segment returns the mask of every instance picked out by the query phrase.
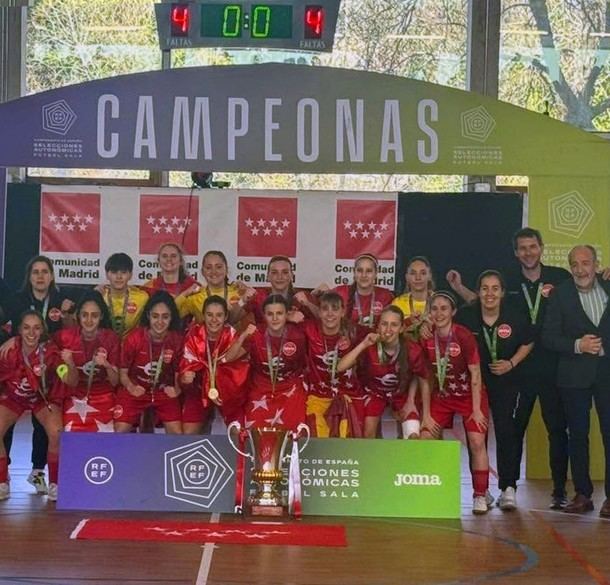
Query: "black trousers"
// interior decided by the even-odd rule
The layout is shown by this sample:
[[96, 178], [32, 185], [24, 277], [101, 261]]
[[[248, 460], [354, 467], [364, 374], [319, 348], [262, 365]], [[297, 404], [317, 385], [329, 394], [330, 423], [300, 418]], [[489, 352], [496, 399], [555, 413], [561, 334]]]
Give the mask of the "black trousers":
[[498, 486], [500, 490], [504, 490], [508, 487], [516, 487], [518, 476], [519, 463], [521, 454], [518, 448], [518, 434], [515, 422], [515, 414], [519, 393], [518, 388], [510, 384], [502, 383], [492, 384], [488, 383], [487, 388], [492, 418], [494, 425], [496, 440], [496, 454], [498, 477]]
[[610, 378], [601, 379], [598, 375], [598, 379], [594, 385], [587, 388], [561, 388], [561, 393], [566, 411], [570, 440], [570, 465], [576, 493], [591, 497], [593, 490], [590, 474], [589, 445], [590, 415], [593, 399], [598, 414], [605, 453], [605, 490], [606, 498], [610, 497]]
[[[33, 469], [44, 469], [47, 463], [48, 440], [46, 432], [44, 428], [36, 418], [32, 416], [33, 427], [31, 460]], [[14, 429], [15, 425], [13, 425], [4, 436], [4, 446], [10, 461], [10, 453], [12, 445]]]
[[515, 423], [517, 431], [517, 437], [516, 478], [519, 478], [524, 439], [526, 431], [536, 399], [539, 398], [542, 416], [546, 428], [549, 445], [549, 461], [553, 486], [553, 496], [561, 497], [565, 495], [568, 465], [568, 437], [566, 416], [560, 393], [554, 383], [548, 379], [540, 379], [535, 381], [531, 381], [520, 387], [518, 403], [515, 413]]

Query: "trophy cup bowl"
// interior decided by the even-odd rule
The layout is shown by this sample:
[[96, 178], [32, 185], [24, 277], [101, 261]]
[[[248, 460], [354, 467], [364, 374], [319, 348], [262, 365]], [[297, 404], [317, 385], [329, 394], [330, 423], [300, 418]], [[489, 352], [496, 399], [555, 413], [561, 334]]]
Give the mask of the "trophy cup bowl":
[[[237, 452], [252, 461], [253, 465], [252, 479], [257, 485], [256, 493], [248, 498], [248, 508], [251, 515], [256, 516], [284, 516], [286, 506], [282, 492], [282, 484], [284, 477], [282, 466], [285, 456], [285, 451], [289, 438], [294, 435], [290, 430], [274, 427], [262, 427], [247, 429], [251, 453], [247, 453], [238, 448], [234, 443], [231, 436], [232, 430], [242, 431], [238, 422], [232, 422], [227, 429], [230, 443]], [[309, 439], [309, 429], [304, 425], [299, 425], [294, 440], [305, 427]]]

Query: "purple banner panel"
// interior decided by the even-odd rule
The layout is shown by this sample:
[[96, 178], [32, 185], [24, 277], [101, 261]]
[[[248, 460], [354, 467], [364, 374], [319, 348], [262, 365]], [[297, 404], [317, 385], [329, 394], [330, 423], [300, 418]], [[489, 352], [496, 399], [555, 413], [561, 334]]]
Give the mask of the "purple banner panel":
[[162, 434], [62, 433], [61, 445], [58, 510], [129, 510], [152, 511], [205, 512], [225, 513], [234, 511], [236, 453], [223, 435], [205, 436], [166, 435]]
[[4, 277], [4, 272], [6, 241], [5, 243], [6, 233], [6, 216], [7, 194], [7, 177], [6, 168], [0, 167], [0, 276]]

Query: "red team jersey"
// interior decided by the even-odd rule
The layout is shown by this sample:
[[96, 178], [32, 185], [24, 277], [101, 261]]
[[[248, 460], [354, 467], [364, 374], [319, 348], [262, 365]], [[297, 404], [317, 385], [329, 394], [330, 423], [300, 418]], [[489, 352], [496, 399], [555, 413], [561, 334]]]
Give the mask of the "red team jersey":
[[[237, 337], [237, 333], [234, 328], [226, 323], [217, 339], [209, 341], [210, 356], [217, 360], [215, 385], [222, 403], [219, 408], [227, 424], [235, 420], [243, 423], [243, 409], [246, 399], [245, 383], [248, 375], [249, 365], [247, 360], [239, 359], [229, 363], [222, 362], [222, 357], [233, 344]], [[202, 409], [214, 405], [208, 398], [207, 393], [210, 387], [210, 372], [208, 356], [208, 338], [207, 331], [204, 325], [195, 325], [190, 328], [185, 340], [184, 352], [180, 365], [180, 374], [190, 371], [197, 372], [197, 376], [191, 386], [185, 386], [185, 401], [184, 410], [186, 422], [196, 422], [203, 421], [205, 415]]]
[[[152, 388], [156, 374], [156, 367], [160, 362], [161, 370], [157, 382], [156, 390], [161, 390], [165, 385], [174, 386], [176, 373], [182, 356], [183, 344], [183, 338], [181, 332], [169, 331], [162, 342], [152, 342], [148, 331], [142, 327], [138, 327], [128, 335], [124, 342], [120, 367], [128, 370], [128, 376], [133, 383], [141, 386], [149, 392]], [[162, 362], [158, 361], [162, 353]]]
[[[56, 369], [61, 363], [58, 347], [51, 341], [40, 344], [39, 349], [24, 358], [21, 336], [15, 339], [15, 344], [4, 358], [0, 359], [0, 383], [2, 383], [2, 392], [0, 396], [0, 403], [15, 412], [21, 414], [28, 409], [36, 412], [45, 406], [45, 402], [41, 395], [40, 391], [44, 392], [46, 386], [47, 400], [57, 402], [57, 400], [52, 398], [51, 390], [57, 381]], [[42, 376], [44, 362], [45, 385]]]
[[[375, 345], [371, 346], [361, 355], [358, 369], [359, 377], [367, 393], [385, 397], [396, 393], [399, 389], [400, 378], [399, 373], [400, 366], [398, 356], [387, 357], [376, 343]], [[423, 378], [428, 377], [428, 370], [422, 348], [414, 343], [407, 343], [408, 381], [413, 375]]]
[[106, 369], [101, 367], [94, 367], [93, 359], [98, 351], [105, 351], [109, 364], [118, 368], [119, 363], [120, 343], [118, 336], [110, 329], [99, 329], [94, 340], [86, 340], [82, 337], [80, 328], [76, 326], [61, 330], [54, 335], [54, 340], [60, 349], [71, 350], [74, 363], [78, 371], [78, 384], [76, 388], [64, 388], [67, 392], [78, 395], [86, 393], [90, 369], [95, 368], [90, 391], [90, 395], [106, 392], [110, 392], [114, 390], [107, 377]]
[[[272, 292], [270, 287], [266, 288], [257, 288], [256, 293], [246, 304], [243, 309], [247, 312], [252, 313], [256, 324], [260, 325], [265, 323], [263, 308], [263, 304], [267, 298]], [[298, 310], [303, 312], [306, 317], [310, 315], [308, 309], [299, 304], [293, 297], [290, 304], [289, 310]], [[298, 292], [296, 289], [294, 293]]]
[[[248, 402], [246, 406], [246, 425], [258, 427], [265, 426], [276, 426], [295, 429], [299, 423], [305, 423], [305, 393], [303, 385], [303, 375], [306, 363], [306, 338], [298, 326], [288, 323], [282, 336], [266, 336], [266, 326], [262, 326], [248, 339], [246, 348], [250, 352], [250, 368]], [[274, 372], [276, 378], [275, 387], [272, 382], [270, 369]], [[269, 360], [267, 348], [268, 341], [271, 355]]]
[[335, 372], [335, 384], [331, 383], [333, 363], [338, 364], [338, 361], [352, 349], [354, 345], [348, 337], [340, 334], [332, 336], [324, 335], [321, 326], [318, 322], [308, 320], [303, 323], [301, 327], [307, 340], [307, 360], [306, 381], [308, 393], [325, 398], [332, 398], [336, 392], [357, 396], [363, 395], [359, 382], [351, 368], [341, 373]]
[[458, 324], [453, 324], [450, 335], [444, 338], [439, 336], [439, 344], [440, 356], [444, 357], [447, 353], [449, 360], [443, 387], [439, 389], [436, 358], [435, 341], [434, 337], [420, 341], [433, 374], [433, 391], [444, 396], [454, 396], [459, 397], [471, 395], [471, 379], [468, 365], [480, 365], [477, 343], [471, 332], [466, 328]]
[[[357, 324], [373, 329], [377, 327], [380, 315], [384, 307], [390, 305], [394, 297], [390, 291], [381, 287], [375, 286], [373, 292], [368, 295], [359, 295], [356, 291], [351, 306], [351, 313], [346, 315], [349, 320]], [[334, 289], [343, 299], [345, 307], [349, 310], [350, 302], [349, 300], [351, 285], [340, 285]]]

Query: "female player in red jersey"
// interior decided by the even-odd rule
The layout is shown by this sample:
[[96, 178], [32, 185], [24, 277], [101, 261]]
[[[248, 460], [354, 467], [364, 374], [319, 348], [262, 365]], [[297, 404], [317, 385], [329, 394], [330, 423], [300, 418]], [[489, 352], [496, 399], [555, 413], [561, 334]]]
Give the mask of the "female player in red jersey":
[[473, 509], [474, 514], [485, 514], [488, 510], [486, 495], [488, 485], [489, 465], [486, 444], [486, 436], [489, 414], [487, 394], [482, 385], [479, 354], [476, 340], [468, 329], [452, 321], [456, 311], [456, 303], [451, 293], [440, 291], [432, 294], [431, 305], [431, 317], [434, 327], [433, 334], [430, 338], [420, 341], [433, 374], [433, 389], [424, 388], [422, 392], [423, 414], [422, 438], [441, 439], [443, 429], [452, 427], [454, 414], [458, 414], [462, 416], [470, 450], [474, 492]]
[[265, 320], [263, 306], [267, 298], [271, 295], [283, 296], [287, 303], [289, 314], [289, 321], [298, 322], [303, 319], [302, 313], [308, 316], [317, 316], [317, 308], [308, 294], [303, 291], [296, 291], [293, 286], [294, 275], [290, 258], [279, 255], [271, 258], [268, 263], [267, 278], [271, 286], [257, 289], [249, 288], [245, 290], [242, 304], [243, 310], [238, 318], [242, 317], [247, 313], [252, 313], [256, 324], [263, 324]]
[[384, 307], [392, 303], [393, 295], [389, 290], [375, 285], [378, 269], [378, 259], [371, 254], [362, 254], [355, 259], [354, 274], [354, 282], [350, 285], [341, 285], [333, 289], [342, 296], [346, 307], [346, 315], [349, 320], [370, 330], [375, 330], [379, 321], [379, 317]]
[[180, 380], [183, 391], [183, 430], [185, 434], [201, 434], [209, 411], [215, 406], [219, 409], [227, 425], [234, 421], [244, 425], [244, 408], [246, 400], [245, 384], [248, 374], [249, 365], [246, 360], [240, 359], [227, 363], [224, 356], [237, 338], [237, 331], [227, 323], [228, 307], [225, 299], [217, 295], [207, 296], [203, 306], [204, 323], [190, 327], [185, 339], [183, 356], [180, 366]]
[[339, 363], [339, 372], [352, 367], [358, 362], [358, 376], [366, 394], [364, 413], [364, 438], [373, 438], [377, 437], [380, 420], [386, 406], [391, 406], [395, 418], [401, 423], [403, 438], [418, 438], [420, 428], [420, 416], [417, 404], [417, 394], [418, 382], [422, 388], [427, 388], [427, 380], [428, 372], [421, 346], [407, 341], [403, 336], [404, 328], [404, 316], [401, 310], [391, 304], [381, 311], [377, 332], [371, 332], [351, 351]]
[[196, 283], [196, 279], [186, 272], [185, 262], [183, 248], [177, 243], [171, 241], [160, 246], [157, 258], [160, 270], [159, 275], [155, 278], [150, 280], [141, 286], [150, 296], [160, 290], [166, 291], [175, 297]]
[[354, 370], [350, 367], [340, 371], [338, 367], [340, 360], [353, 348], [351, 324], [345, 320], [345, 308], [342, 297], [334, 291], [329, 291], [322, 294], [319, 300], [319, 320], [306, 320], [301, 326], [307, 340], [307, 367], [305, 377], [307, 392], [307, 422], [313, 437], [361, 437], [364, 418], [364, 394]]
[[204, 322], [203, 306], [206, 299], [212, 295], [222, 297], [227, 303], [231, 316], [231, 321], [234, 322], [232, 315], [240, 310], [236, 303], [240, 300], [241, 285], [229, 281], [227, 259], [223, 252], [216, 250], [210, 250], [203, 255], [202, 262], [202, 275], [205, 281], [205, 286], [195, 282], [175, 299], [181, 317], [192, 316], [198, 325]]
[[17, 325], [18, 335], [14, 344], [4, 356], [0, 357], [0, 381], [1, 385], [0, 402], [0, 499], [7, 499], [10, 494], [8, 479], [8, 460], [2, 439], [8, 430], [26, 410], [31, 410], [33, 415], [42, 425], [48, 437], [48, 452], [47, 456], [50, 483], [48, 489], [49, 500], [56, 501], [57, 494], [59, 438], [62, 427], [61, 407], [50, 391], [57, 378], [56, 370], [61, 364], [59, 349], [52, 341], [47, 341], [47, 330], [42, 316], [36, 310], [28, 310], [21, 315]]
[[117, 393], [117, 404], [115, 408], [115, 431], [120, 432], [130, 432], [140, 419], [140, 415], [148, 408], [154, 409], [159, 419], [163, 423], [167, 433], [182, 433], [180, 391], [177, 381], [177, 374], [183, 347], [180, 318], [173, 299], [170, 294], [164, 291], [159, 291], [148, 300], [144, 308], [140, 326], [128, 334], [123, 344], [120, 368], [120, 381], [122, 386]]
[[118, 372], [120, 340], [112, 329], [108, 307], [98, 291], [88, 291], [83, 295], [76, 308], [78, 326], [60, 330], [53, 339], [61, 350], [62, 359], [71, 370], [75, 370], [75, 386], [61, 385], [63, 390], [63, 427], [65, 431], [98, 432], [114, 432], [113, 417], [115, 405], [115, 388], [118, 382]]
[[405, 276], [405, 292], [393, 299], [392, 304], [401, 309], [405, 317], [406, 334], [412, 339], [418, 340], [420, 328], [429, 315], [430, 298], [434, 288], [434, 283], [431, 265], [428, 259], [423, 256], [412, 257], [407, 265]]
[[287, 321], [289, 306], [285, 296], [273, 294], [266, 299], [263, 305], [265, 323], [257, 327], [251, 324], [242, 332], [225, 357], [228, 362], [249, 353], [250, 357], [249, 391], [245, 412], [245, 427], [279, 427], [295, 431], [300, 423], [305, 423], [306, 415], [306, 399], [303, 381], [303, 376], [306, 363], [306, 339], [299, 326]]

